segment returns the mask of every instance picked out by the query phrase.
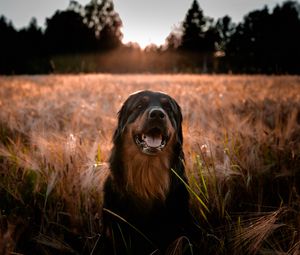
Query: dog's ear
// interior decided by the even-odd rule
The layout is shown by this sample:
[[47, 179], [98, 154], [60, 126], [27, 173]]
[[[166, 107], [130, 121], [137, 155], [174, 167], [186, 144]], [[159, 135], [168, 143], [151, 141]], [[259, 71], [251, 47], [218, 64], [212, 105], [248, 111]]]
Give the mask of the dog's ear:
[[123, 104], [121, 108], [118, 113], [118, 122], [117, 127], [114, 133], [113, 140], [114, 143], [119, 143], [123, 133], [126, 127], [127, 122], [130, 114], [130, 109], [132, 106], [134, 100], [135, 102], [136, 96], [136, 94], [133, 94], [129, 96]]
[[181, 108], [178, 104], [173, 98], [172, 101], [172, 107], [175, 114], [174, 116], [177, 127], [176, 126], [177, 134], [177, 140], [180, 145], [184, 144], [183, 143], [182, 125], [182, 120], [183, 120]]
[[114, 143], [118, 143], [120, 141], [122, 134], [124, 131], [126, 123], [127, 117], [126, 118], [128, 110], [127, 103], [128, 100], [126, 100], [122, 106], [118, 113], [118, 122], [117, 127], [114, 133], [113, 137], [113, 141]]
[[[172, 109], [174, 113], [173, 117], [175, 121], [176, 126], [175, 131], [176, 129], [176, 139], [177, 141], [173, 149], [174, 149], [174, 155], [176, 155], [176, 156], [173, 161], [172, 166], [172, 167], [181, 177], [185, 178], [184, 171], [184, 162], [183, 141], [182, 122], [183, 120], [181, 108], [175, 100], [173, 98], [172, 103]], [[180, 183], [178, 178], [176, 178], [172, 181], [176, 180], [176, 182]]]
[[176, 118], [176, 122], [178, 126], [177, 129], [177, 135], [178, 141], [180, 144], [181, 146], [183, 143], [182, 126], [182, 114], [180, 106], [178, 105], [176, 101], [175, 102], [177, 110]]

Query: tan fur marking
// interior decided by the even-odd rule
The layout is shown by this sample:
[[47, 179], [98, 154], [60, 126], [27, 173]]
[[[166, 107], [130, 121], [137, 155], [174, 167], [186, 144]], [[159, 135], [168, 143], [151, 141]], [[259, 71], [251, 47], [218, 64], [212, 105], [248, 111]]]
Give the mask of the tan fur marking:
[[141, 126], [145, 119], [145, 114], [138, 118], [135, 122], [127, 126], [125, 133], [123, 135], [123, 162], [126, 173], [126, 188], [148, 203], [156, 199], [164, 201], [170, 185], [170, 158], [172, 154], [172, 145], [175, 139], [174, 135], [175, 131], [169, 119], [167, 122], [168, 128], [171, 135], [169, 142], [163, 151], [154, 156], [151, 156], [143, 154], [136, 145], [133, 139], [133, 131], [141, 130]]

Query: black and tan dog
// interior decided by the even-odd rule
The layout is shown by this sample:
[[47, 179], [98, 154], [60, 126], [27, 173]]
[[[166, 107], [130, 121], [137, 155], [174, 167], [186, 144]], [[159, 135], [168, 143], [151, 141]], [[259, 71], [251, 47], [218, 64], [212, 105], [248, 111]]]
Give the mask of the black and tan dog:
[[184, 156], [182, 148], [183, 139], [182, 134], [182, 114], [179, 106], [173, 98], [161, 92], [141, 91], [129, 96], [119, 112], [118, 125], [113, 138], [113, 147], [110, 159], [110, 174], [105, 184], [104, 191], [103, 222], [103, 234], [105, 238], [105, 254], [165, 254], [179, 240], [185, 239], [185, 229], [189, 219], [189, 195], [184, 183], [186, 179], [184, 167]]

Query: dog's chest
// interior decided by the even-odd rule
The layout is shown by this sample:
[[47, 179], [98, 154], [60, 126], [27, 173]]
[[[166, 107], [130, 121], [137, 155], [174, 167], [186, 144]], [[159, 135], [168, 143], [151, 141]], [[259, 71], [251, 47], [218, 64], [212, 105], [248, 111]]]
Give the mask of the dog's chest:
[[169, 190], [170, 182], [170, 174], [169, 163], [162, 158], [156, 157], [150, 158], [145, 160], [144, 157], [140, 157], [139, 155], [135, 155], [130, 161], [125, 164], [126, 182], [126, 189], [131, 192], [135, 195], [140, 199], [144, 200], [145, 203], [149, 203], [158, 200], [164, 201]]

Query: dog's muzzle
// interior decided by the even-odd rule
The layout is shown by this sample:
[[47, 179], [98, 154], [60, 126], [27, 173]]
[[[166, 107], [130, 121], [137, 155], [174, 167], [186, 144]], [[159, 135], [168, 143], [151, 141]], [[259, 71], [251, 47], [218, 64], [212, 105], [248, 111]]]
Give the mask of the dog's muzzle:
[[167, 128], [167, 116], [163, 109], [159, 107], [152, 107], [148, 112], [146, 120], [144, 124], [141, 133], [135, 134], [134, 138], [135, 142], [142, 152], [149, 155], [154, 155], [158, 153], [163, 150], [169, 140], [169, 136]]

